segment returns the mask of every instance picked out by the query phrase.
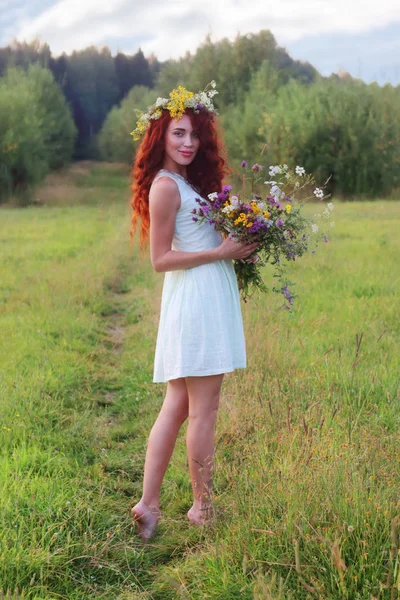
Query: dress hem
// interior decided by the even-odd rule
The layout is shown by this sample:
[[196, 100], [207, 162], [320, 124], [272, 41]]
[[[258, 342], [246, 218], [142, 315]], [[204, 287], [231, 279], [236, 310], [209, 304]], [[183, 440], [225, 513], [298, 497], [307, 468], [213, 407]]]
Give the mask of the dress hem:
[[171, 376], [167, 378], [159, 378], [153, 377], [152, 383], [165, 383], [171, 380], [188, 377], [198, 377], [229, 373], [233, 372], [237, 369], [243, 369], [248, 367], [245, 363], [244, 365], [240, 366], [236, 366], [227, 370], [222, 369], [220, 368], [216, 370], [208, 370], [200, 374], [197, 371], [196, 373], [190, 372], [186, 372], [186, 374], [179, 374]]

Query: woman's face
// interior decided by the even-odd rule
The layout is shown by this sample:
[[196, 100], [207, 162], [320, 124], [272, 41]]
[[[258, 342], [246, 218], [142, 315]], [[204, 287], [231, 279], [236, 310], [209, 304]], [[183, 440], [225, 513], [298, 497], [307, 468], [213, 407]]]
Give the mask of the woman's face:
[[192, 163], [200, 146], [200, 141], [197, 132], [193, 129], [189, 115], [183, 115], [179, 121], [172, 118], [165, 133], [165, 153], [164, 168], [174, 171], [179, 170], [179, 166], [184, 167]]

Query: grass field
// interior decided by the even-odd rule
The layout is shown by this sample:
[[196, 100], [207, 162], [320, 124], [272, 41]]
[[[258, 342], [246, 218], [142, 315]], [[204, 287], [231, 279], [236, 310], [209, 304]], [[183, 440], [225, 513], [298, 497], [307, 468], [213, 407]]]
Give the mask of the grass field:
[[336, 203], [332, 240], [290, 267], [298, 295], [294, 315], [280, 308], [281, 300], [276, 295], [254, 298], [243, 306], [249, 367], [226, 377], [216, 431], [215, 506], [218, 519], [212, 531], [189, 527], [185, 514], [192, 502], [185, 447], [185, 425], [181, 432], [162, 490], [162, 518], [156, 538], [145, 544], [135, 537], [128, 511], [140, 496], [147, 436], [162, 403], [164, 386], [151, 383], [162, 275], [154, 273], [136, 249], [129, 253], [128, 173], [117, 166], [76, 164], [68, 174], [53, 176], [39, 192], [33, 208], [0, 208], [0, 395], [0, 490], [0, 589], [11, 598], [85, 600], [251, 599], [282, 600], [322, 599], [393, 600], [400, 597], [400, 420], [400, 313], [399, 306], [400, 204], [394, 201]]

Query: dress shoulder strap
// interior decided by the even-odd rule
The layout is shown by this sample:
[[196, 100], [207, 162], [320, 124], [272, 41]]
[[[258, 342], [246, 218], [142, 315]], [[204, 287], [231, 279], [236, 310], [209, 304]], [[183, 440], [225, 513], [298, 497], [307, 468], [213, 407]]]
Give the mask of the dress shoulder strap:
[[168, 177], [174, 180], [177, 184], [179, 188], [179, 186], [180, 180], [179, 182], [180, 177], [179, 175], [173, 172], [164, 169], [160, 169], [162, 170], [158, 171], [153, 180], [152, 184], [156, 182], [159, 178], [167, 176]]
[[199, 193], [197, 189], [185, 178], [177, 173], [170, 171], [166, 169], [161, 169], [154, 178], [152, 184], [160, 178], [160, 177], [167, 176], [173, 179], [177, 184], [179, 189], [181, 189], [181, 186], [184, 185], [188, 186], [190, 189], [196, 193]]

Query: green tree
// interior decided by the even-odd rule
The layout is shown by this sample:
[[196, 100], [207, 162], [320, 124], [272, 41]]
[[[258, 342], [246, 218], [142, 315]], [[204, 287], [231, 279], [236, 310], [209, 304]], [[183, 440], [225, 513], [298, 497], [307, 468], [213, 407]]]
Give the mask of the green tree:
[[10, 68], [0, 80], [0, 193], [3, 197], [13, 191], [25, 191], [42, 180], [50, 168], [60, 166], [71, 158], [75, 133], [75, 129], [70, 111], [65, 100], [50, 71], [37, 65], [31, 65], [26, 72], [23, 68]]
[[44, 128], [30, 81], [21, 71], [16, 71], [0, 79], [0, 194], [3, 198], [15, 190], [19, 192], [25, 192], [29, 186], [40, 182], [47, 173], [49, 168], [44, 137]]
[[67, 72], [65, 90], [66, 96], [72, 108], [74, 119], [79, 131], [78, 142], [76, 152], [76, 157], [95, 157], [96, 147], [96, 135], [100, 129], [109, 111], [118, 102], [119, 90], [114, 61], [108, 48], [98, 49], [93, 46], [84, 50], [72, 53], [67, 62]]
[[134, 86], [122, 102], [120, 107], [115, 107], [111, 110], [104, 123], [98, 137], [98, 145], [101, 158], [109, 161], [131, 163], [137, 146], [130, 133], [136, 126], [137, 116], [135, 112], [136, 109], [143, 111], [154, 102], [157, 92], [144, 86]]
[[383, 196], [399, 184], [400, 138], [400, 106], [381, 89], [355, 80], [322, 81], [307, 87], [294, 81], [279, 89], [276, 100], [265, 113], [262, 131], [272, 163], [290, 162], [302, 165], [320, 181], [331, 176], [330, 191], [347, 196], [352, 195]]
[[189, 84], [191, 57], [188, 52], [185, 57], [177, 61], [171, 59], [162, 64], [157, 77], [156, 84], [156, 88], [159, 92], [160, 96], [167, 97], [170, 92], [179, 85], [182, 85], [189, 88]]
[[119, 89], [119, 100], [124, 98], [132, 87], [136, 85], [140, 85], [148, 87], [152, 87], [152, 83], [153, 79], [148, 60], [147, 60], [140, 48], [134, 56], [127, 56], [119, 51], [114, 60], [115, 66]]
[[[261, 162], [260, 154], [265, 144], [264, 135], [261, 128], [264, 114], [275, 100], [276, 94], [281, 84], [280, 73], [274, 69], [269, 60], [264, 60], [259, 69], [253, 75], [250, 81], [249, 89], [242, 102], [226, 107], [222, 112], [222, 119], [229, 156], [237, 163], [244, 159], [250, 162]], [[268, 160], [266, 153], [262, 160]]]
[[7, 58], [4, 62], [4, 73], [8, 67], [22, 67], [27, 70], [30, 65], [37, 63], [46, 69], [48, 67], [51, 59], [51, 51], [49, 45], [36, 38], [30, 42], [21, 42], [15, 39], [8, 45], [4, 54]]
[[46, 69], [42, 69], [39, 65], [33, 65], [28, 70], [28, 77], [31, 79], [33, 92], [37, 100], [38, 111], [42, 121], [45, 125], [44, 130], [44, 137], [48, 163], [50, 169], [55, 169], [70, 161], [73, 153], [77, 130], [74, 123], [69, 106], [59, 86], [55, 83], [54, 78], [50, 70]]

